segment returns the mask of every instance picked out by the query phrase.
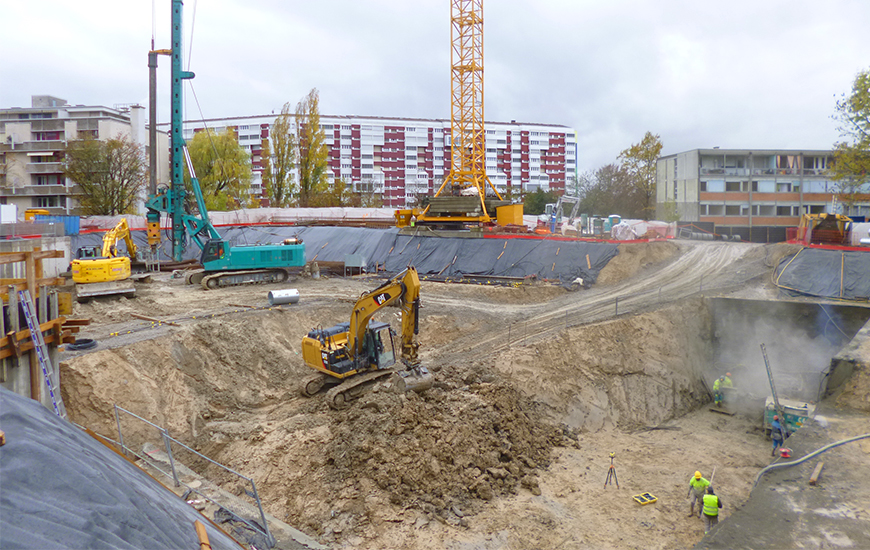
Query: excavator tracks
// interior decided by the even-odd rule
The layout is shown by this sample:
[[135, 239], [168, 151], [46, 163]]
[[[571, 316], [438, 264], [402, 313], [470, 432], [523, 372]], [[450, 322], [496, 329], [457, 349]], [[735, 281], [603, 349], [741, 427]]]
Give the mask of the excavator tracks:
[[326, 394], [327, 401], [330, 407], [337, 410], [346, 408], [352, 400], [359, 398], [368, 389], [378, 381], [393, 375], [395, 371], [390, 369], [385, 369], [354, 376], [335, 386], [328, 390]]
[[[207, 290], [231, 286], [235, 286], [248, 284], [279, 283], [287, 281], [291, 275], [287, 269], [272, 269], [250, 270], [239, 271], [223, 272], [207, 274], [201, 279], [200, 283], [203, 288]], [[195, 284], [194, 280], [195, 274], [191, 276], [191, 282]]]

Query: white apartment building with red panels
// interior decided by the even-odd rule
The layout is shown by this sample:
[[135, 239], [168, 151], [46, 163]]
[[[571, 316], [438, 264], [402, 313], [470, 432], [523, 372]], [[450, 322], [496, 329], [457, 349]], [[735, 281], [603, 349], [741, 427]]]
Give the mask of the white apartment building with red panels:
[[[323, 115], [320, 121], [329, 148], [329, 164], [333, 178], [341, 178], [356, 191], [381, 194], [386, 207], [408, 207], [417, 204], [417, 195], [435, 194], [450, 168], [450, 120]], [[573, 181], [576, 175], [576, 133], [567, 126], [512, 122], [508, 123], [486, 123], [486, 173], [501, 194], [510, 190], [513, 197], [537, 190], [563, 192], [567, 183]], [[185, 122], [184, 137], [189, 140], [194, 133], [207, 127], [217, 131], [230, 127], [235, 129], [241, 145], [252, 154], [252, 194], [259, 196], [264, 192], [261, 177], [263, 160], [260, 156], [262, 140], [268, 136], [277, 115], [264, 115]]]

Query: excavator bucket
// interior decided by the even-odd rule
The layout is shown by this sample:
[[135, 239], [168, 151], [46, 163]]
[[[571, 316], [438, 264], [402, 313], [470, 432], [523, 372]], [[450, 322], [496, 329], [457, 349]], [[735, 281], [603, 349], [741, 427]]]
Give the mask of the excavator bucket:
[[424, 367], [416, 367], [411, 369], [395, 371], [394, 383], [399, 391], [412, 391], [420, 393], [431, 388], [434, 383], [434, 376]]

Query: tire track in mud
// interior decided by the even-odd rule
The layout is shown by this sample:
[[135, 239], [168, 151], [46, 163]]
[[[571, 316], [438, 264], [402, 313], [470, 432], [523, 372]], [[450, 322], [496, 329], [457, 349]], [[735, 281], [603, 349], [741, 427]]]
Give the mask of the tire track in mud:
[[[617, 316], [617, 297], [619, 314], [633, 313], [703, 293], [719, 292], [738, 287], [768, 271], [763, 258], [745, 259], [747, 253], [764, 245], [741, 243], [693, 243], [684, 245], [688, 251], [653, 272], [644, 271], [642, 278], [634, 277], [615, 286], [578, 293], [544, 304], [508, 306], [497, 311], [487, 308], [502, 321], [494, 320], [487, 334], [478, 334], [458, 339], [451, 347], [452, 351], [436, 356], [439, 361], [447, 362], [479, 360], [517, 345], [523, 345], [555, 335], [567, 327], [600, 321]], [[436, 299], [428, 300], [439, 306], [462, 308], [475, 307], [468, 301]]]

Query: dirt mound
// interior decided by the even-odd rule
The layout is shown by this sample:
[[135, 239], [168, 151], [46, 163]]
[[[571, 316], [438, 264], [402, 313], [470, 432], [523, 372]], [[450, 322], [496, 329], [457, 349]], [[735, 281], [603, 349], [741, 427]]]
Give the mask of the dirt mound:
[[642, 243], [627, 243], [619, 245], [619, 254], [611, 260], [607, 264], [601, 271], [596, 281], [596, 285], [613, 285], [631, 277], [647, 266], [668, 260], [677, 255], [680, 247], [675, 243], [670, 241], [657, 241]]
[[537, 421], [531, 405], [514, 388], [497, 383], [475, 383], [455, 388], [449, 382], [420, 396], [383, 390], [367, 394], [351, 409], [338, 415], [332, 427], [332, 440], [323, 451], [330, 468], [326, 476], [329, 483], [340, 487], [347, 479], [354, 479], [358, 487], [375, 486], [386, 493], [393, 505], [418, 507], [424, 512], [437, 515], [448, 523], [459, 524], [461, 516], [478, 510], [480, 502], [508, 494], [515, 494], [522, 486], [540, 495], [535, 469], [547, 465], [551, 448], [563, 440], [560, 432]]

